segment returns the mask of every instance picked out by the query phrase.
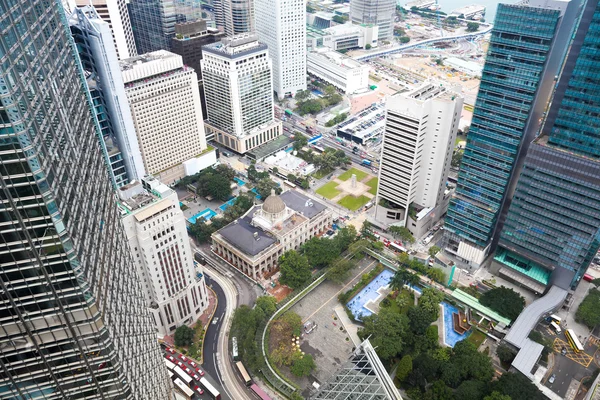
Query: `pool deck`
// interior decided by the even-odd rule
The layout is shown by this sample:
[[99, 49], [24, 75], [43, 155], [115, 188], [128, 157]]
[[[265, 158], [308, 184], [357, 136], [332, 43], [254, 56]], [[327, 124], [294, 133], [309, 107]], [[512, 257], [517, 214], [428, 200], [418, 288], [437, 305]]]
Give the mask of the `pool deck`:
[[358, 336], [357, 331], [358, 333], [358, 325], [351, 321], [344, 309], [343, 305], [339, 305], [334, 308], [334, 310], [338, 318], [344, 327], [350, 338], [356, 347], [362, 342]]

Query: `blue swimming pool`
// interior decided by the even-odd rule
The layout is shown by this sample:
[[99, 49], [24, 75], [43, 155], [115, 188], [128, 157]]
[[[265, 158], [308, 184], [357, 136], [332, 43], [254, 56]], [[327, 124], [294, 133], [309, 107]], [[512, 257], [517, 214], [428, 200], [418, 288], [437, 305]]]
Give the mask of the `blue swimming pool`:
[[316, 89], [312, 89], [311, 92], [315, 95], [319, 97], [322, 97], [323, 96], [323, 92], [320, 91]]
[[454, 347], [456, 343], [467, 338], [471, 334], [471, 330], [462, 335], [461, 335], [454, 331], [453, 326], [453, 321], [452, 314], [460, 312], [458, 308], [446, 302], [442, 302], [443, 309], [444, 333], [444, 341], [449, 347]]
[[216, 212], [211, 209], [208, 208], [196, 214], [188, 219], [188, 220], [191, 224], [195, 224], [197, 220], [198, 219], [203, 218], [207, 221], [211, 219], [213, 217], [217, 215]]
[[372, 314], [373, 313], [364, 306], [370, 300], [375, 300], [380, 294], [376, 292], [380, 288], [388, 285], [395, 272], [386, 269], [382, 272], [347, 303], [347, 307], [350, 309], [356, 320], [361, 321], [363, 318]]
[[247, 183], [246, 182], [237, 177], [234, 177], [234, 181], [238, 184], [238, 186], [242, 187], [243, 186]]
[[254, 188], [250, 191], [255, 194], [255, 196], [259, 201], [261, 198], [261, 197], [258, 193], [257, 189], [255, 188]]
[[228, 207], [233, 205], [235, 203], [236, 199], [236, 196], [225, 203], [218, 207], [223, 211], [225, 211]]

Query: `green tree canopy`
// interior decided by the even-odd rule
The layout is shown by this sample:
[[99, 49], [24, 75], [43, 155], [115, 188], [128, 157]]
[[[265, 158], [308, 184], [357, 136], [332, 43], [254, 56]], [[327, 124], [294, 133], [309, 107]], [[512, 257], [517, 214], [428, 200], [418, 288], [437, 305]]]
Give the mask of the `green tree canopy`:
[[457, 366], [463, 380], [472, 379], [484, 382], [489, 382], [492, 378], [494, 374], [494, 370], [491, 363], [491, 359], [485, 354], [478, 352], [476, 346], [468, 341], [464, 340], [459, 342], [454, 346], [450, 361]]
[[261, 179], [256, 182], [256, 188], [258, 192], [262, 199], [266, 199], [270, 195], [272, 190], [275, 190], [275, 194], [280, 194], [281, 190], [274, 181], [269, 178]]
[[504, 345], [499, 345], [496, 350], [496, 353], [499, 359], [503, 362], [507, 363], [511, 363], [515, 357], [515, 354], [508, 346]]
[[510, 396], [501, 394], [500, 392], [494, 391], [489, 395], [484, 397], [483, 400], [512, 400]]
[[412, 286], [416, 285], [419, 281], [419, 277], [405, 268], [401, 266], [394, 274], [389, 284], [392, 290], [402, 290], [404, 287], [404, 285], [408, 285]]
[[314, 268], [323, 268], [329, 266], [334, 259], [340, 255], [337, 246], [333, 246], [332, 240], [327, 238], [321, 238], [314, 236], [302, 246], [302, 254], [307, 257], [309, 265]]
[[293, 146], [294, 150], [298, 150], [297, 151], [301, 149], [308, 144], [308, 139], [302, 134], [297, 134], [295, 137], [295, 141]]
[[295, 376], [300, 377], [304, 377], [310, 375], [313, 370], [317, 368], [313, 358], [311, 354], [304, 354], [303, 356], [301, 355], [294, 360], [291, 367], [291, 371]]
[[501, 287], [492, 289], [482, 295], [479, 300], [482, 305], [489, 307], [503, 316], [514, 321], [522, 311], [525, 305], [525, 299], [517, 292], [512, 289], [503, 286]]
[[355, 228], [352, 224], [345, 227], [340, 229], [339, 229], [337, 234], [333, 240], [335, 245], [340, 253], [346, 251], [352, 243], [354, 243], [357, 237], [357, 233]]
[[[409, 319], [409, 324], [412, 331], [417, 335], [423, 335], [431, 324], [433, 322], [437, 319], [434, 313], [420, 306], [414, 306], [409, 309], [407, 314]], [[423, 338], [418, 338], [415, 340], [420, 340]]]
[[390, 234], [391, 232], [394, 237], [398, 237], [403, 242], [409, 243], [411, 244], [415, 242], [415, 240], [413, 236], [410, 231], [405, 227], [393, 226], [389, 228]]
[[478, 400], [482, 399], [487, 390], [486, 383], [481, 381], [473, 380], [468, 380], [461, 383], [456, 390], [455, 394], [455, 398], [461, 400]]
[[478, 31], [480, 26], [478, 23], [472, 22], [468, 22], [467, 25], [467, 32], [474, 32]]
[[180, 347], [183, 346], [187, 346], [191, 345], [194, 337], [194, 330], [185, 325], [182, 325], [175, 330], [174, 339], [175, 345]]
[[435, 256], [441, 249], [437, 246], [433, 245], [435, 246], [430, 247], [428, 251], [429, 256], [431, 257], [435, 257]]
[[344, 258], [340, 257], [332, 262], [332, 266], [327, 273], [327, 278], [332, 281], [336, 283], [341, 283], [345, 281], [350, 275], [350, 271], [354, 268], [356, 264], [351, 260]]
[[589, 294], [586, 296], [579, 306], [576, 312], [576, 320], [583, 323], [589, 327], [592, 328], [600, 324], [600, 291], [596, 290], [590, 290]]
[[266, 317], [269, 317], [274, 314], [277, 309], [276, 304], [277, 306], [277, 301], [275, 297], [271, 296], [259, 296], [256, 301], [256, 306], [260, 308], [264, 311]]
[[364, 328], [358, 331], [359, 337], [363, 340], [370, 336], [370, 342], [377, 350], [377, 354], [383, 359], [390, 359], [397, 356], [403, 350], [404, 344], [404, 338], [408, 329], [408, 318], [404, 315], [399, 314], [387, 308], [382, 308], [378, 314], [373, 314], [363, 319]]
[[280, 282], [294, 289], [300, 287], [310, 280], [311, 276], [311, 270], [307, 258], [294, 250], [289, 250], [281, 256], [279, 261], [281, 274], [280, 278]]
[[409, 355], [405, 355], [400, 361], [397, 368], [396, 373], [396, 379], [398, 379], [398, 381], [403, 382], [408, 376], [412, 371], [413, 367], [413, 361], [411, 356]]
[[438, 319], [440, 304], [444, 298], [444, 294], [436, 289], [432, 288], [424, 288], [418, 302], [419, 306], [428, 311], [434, 320]]
[[534, 384], [530, 380], [520, 373], [512, 373], [505, 373], [497, 380], [492, 385], [492, 390], [504, 395], [509, 396], [513, 400], [540, 400], [544, 397]]

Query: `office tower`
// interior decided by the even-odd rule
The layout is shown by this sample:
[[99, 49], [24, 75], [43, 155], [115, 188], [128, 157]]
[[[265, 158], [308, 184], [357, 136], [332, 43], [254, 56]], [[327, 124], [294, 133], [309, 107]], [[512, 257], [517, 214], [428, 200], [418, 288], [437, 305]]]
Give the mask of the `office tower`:
[[597, 66], [600, 61], [600, 4], [596, 1], [588, 1], [571, 48], [550, 109], [541, 134], [530, 147], [501, 233], [494, 261], [499, 273], [539, 293], [543, 293], [547, 285], [555, 285], [568, 290], [578, 283], [598, 250], [600, 243], [600, 77]]
[[213, 11], [213, 16], [216, 28], [223, 32], [225, 31], [225, 14], [223, 0], [214, 0], [212, 1]]
[[393, 38], [393, 29], [396, 5], [396, 2], [392, 0], [350, 0], [350, 17], [351, 21], [357, 24], [363, 24], [376, 25], [379, 27], [378, 32], [378, 40], [389, 40]]
[[120, 200], [118, 204], [130, 249], [134, 256], [134, 261], [146, 300], [146, 304], [153, 316], [160, 337], [173, 334], [178, 326], [195, 323], [208, 306], [208, 298], [202, 269], [195, 270], [193, 254], [191, 250], [186, 228], [186, 223], [176, 192], [151, 176], [146, 177], [120, 188], [118, 192]]
[[187, 175], [191, 175], [217, 161], [213, 152], [205, 152], [207, 148], [196, 74], [194, 70], [184, 65], [181, 56], [162, 50], [119, 61], [132, 113], [135, 128], [146, 172], [153, 175], [166, 184], [172, 184]]
[[200, 61], [202, 58], [202, 46], [217, 42], [224, 37], [224, 33], [214, 28], [208, 28], [205, 20], [201, 20], [182, 24], [176, 24], [175, 29], [176, 35], [171, 40], [171, 46], [172, 52], [181, 56], [184, 64], [193, 68], [196, 72], [198, 76], [198, 84], [203, 116], [207, 116], [206, 102], [204, 92]]
[[244, 34], [229, 38], [224, 38], [221, 42], [208, 45], [203, 47], [202, 69], [208, 113], [206, 124], [207, 134], [221, 144], [241, 154], [261, 145], [281, 135], [281, 123], [274, 120], [271, 71], [272, 67], [267, 46], [257, 40], [256, 35]]
[[69, 20], [72, 35], [75, 40], [93, 102], [95, 112], [100, 124], [103, 142], [103, 148], [109, 167], [110, 176], [115, 188], [122, 186], [145, 175], [144, 166], [136, 135], [131, 113], [122, 78], [119, 64], [109, 25], [99, 15], [93, 7], [87, 6], [80, 8], [76, 8]]
[[1, 397], [7, 399], [170, 399], [170, 383], [155, 334], [115, 205], [114, 196], [98, 141], [99, 127], [91, 112], [91, 99], [85, 88], [85, 80], [61, 3], [31, 0], [24, 2], [0, 1], [0, 24], [6, 30], [0, 39], [3, 50], [0, 72], [0, 168], [1, 233], [0, 256], [0, 357], [3, 371], [0, 377]]
[[462, 162], [460, 168], [455, 196], [450, 202], [445, 224], [444, 250], [460, 264], [470, 269], [479, 267], [486, 259], [492, 247], [498, 221], [502, 212], [505, 199], [510, 198], [515, 185], [513, 177], [518, 175], [527, 148], [537, 131], [550, 94], [555, 83], [554, 78], [562, 64], [577, 14], [578, 0], [569, 2], [534, 0], [525, 5], [499, 5], [483, 72]]
[[256, 26], [256, 33], [259, 39], [268, 46], [270, 56], [272, 60], [273, 70], [273, 88], [279, 99], [283, 99], [285, 95], [293, 95], [300, 90], [306, 90], [307, 86], [306, 79], [306, 6], [303, 0], [256, 0], [255, 4]]
[[428, 83], [409, 93], [392, 96], [386, 103], [387, 115], [385, 130], [383, 137], [382, 151], [375, 218], [385, 224], [405, 226], [417, 237], [422, 236], [445, 212], [450, 196], [450, 191], [446, 186], [447, 179], [463, 103], [460, 87], [447, 89], [439, 84]]
[[255, 30], [254, 0], [219, 0], [220, 4], [218, 5], [222, 13], [222, 16], [215, 15], [217, 20], [223, 20], [224, 24], [224, 31], [228, 37], [241, 34], [254, 32]]
[[74, 0], [77, 7], [93, 6], [101, 19], [107, 22], [111, 31], [118, 59], [122, 59], [132, 57], [137, 55], [136, 47], [130, 20], [127, 8], [126, 0]]

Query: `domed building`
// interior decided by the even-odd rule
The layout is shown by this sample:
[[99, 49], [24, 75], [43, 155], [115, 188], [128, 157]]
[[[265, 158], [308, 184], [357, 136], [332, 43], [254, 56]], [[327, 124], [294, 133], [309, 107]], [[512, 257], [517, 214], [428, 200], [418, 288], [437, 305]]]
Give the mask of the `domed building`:
[[278, 195], [274, 191], [264, 200], [263, 204], [254, 206], [243, 216], [213, 234], [212, 239], [214, 252], [226, 261], [253, 279], [265, 279], [278, 271], [278, 261], [281, 255], [290, 249], [297, 249], [304, 243], [316, 235], [322, 233], [332, 226], [332, 214], [327, 206], [310, 198], [298, 191], [290, 190]]

